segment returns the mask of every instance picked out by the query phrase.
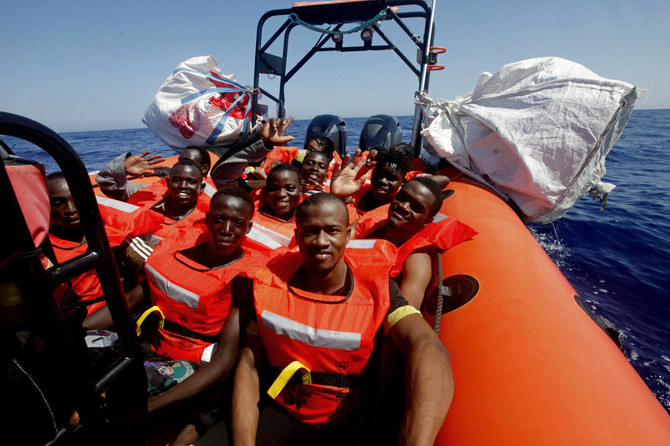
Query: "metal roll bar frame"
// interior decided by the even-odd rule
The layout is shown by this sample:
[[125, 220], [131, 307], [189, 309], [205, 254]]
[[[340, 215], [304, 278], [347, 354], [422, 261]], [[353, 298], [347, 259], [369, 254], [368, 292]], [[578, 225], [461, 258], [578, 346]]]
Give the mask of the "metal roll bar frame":
[[[278, 105], [277, 115], [281, 118], [285, 116], [285, 85], [316, 53], [332, 51], [349, 52], [393, 50], [417, 77], [419, 81], [417, 92], [427, 92], [431, 72], [441, 66], [435, 64], [437, 54], [441, 53], [442, 48], [433, 46], [435, 0], [431, 8], [424, 0], [372, 0], [350, 2], [322, 2], [299, 4], [289, 9], [281, 9], [269, 11], [262, 16], [258, 23], [255, 50], [254, 91], [260, 92]], [[370, 41], [358, 46], [344, 46], [342, 42], [334, 42], [332, 32], [340, 31], [345, 23], [363, 22], [372, 18], [385, 8], [387, 15], [385, 21], [394, 21], [418, 48], [419, 54], [418, 61], [414, 63], [383, 33], [378, 25], [374, 23], [369, 26], [385, 41], [384, 45], [371, 45]], [[291, 68], [287, 68], [287, 58], [291, 31], [298, 25], [288, 17], [267, 41], [263, 42], [263, 32], [266, 21], [272, 17], [291, 16], [291, 13], [309, 24], [326, 24], [333, 27], [330, 33], [323, 33], [315, 45]], [[415, 106], [411, 143], [417, 156], [420, 149], [420, 126], [423, 116], [419, 105]], [[259, 86], [261, 73], [279, 76], [280, 80], [278, 97]], [[403, 20], [409, 18], [424, 18], [423, 35], [414, 34]], [[283, 35], [282, 57], [268, 53], [268, 48]], [[258, 116], [258, 95], [252, 95], [252, 116]], [[395, 7], [414, 6], [417, 10], [405, 12], [396, 12]]]
[[[40, 262], [41, 247], [35, 246], [7, 173], [4, 160], [0, 159], [0, 201], [2, 208], [6, 210], [7, 235], [11, 236], [16, 250], [9, 253], [11, 258], [2, 259], [3, 268], [10, 260], [16, 263], [17, 276], [13, 277], [21, 293], [32, 322], [48, 335], [47, 344], [63, 360], [59, 367], [68, 367], [63, 385], [72, 389], [72, 400], [81, 420], [80, 425], [72, 428], [62, 427], [50, 444], [84, 444], [88, 441], [94, 441], [98, 444], [145, 444], [141, 423], [146, 418], [147, 382], [143, 366], [142, 353], [111, 249], [106, 235], [86, 168], [75, 151], [62, 137], [43, 125], [21, 116], [0, 111], [0, 134], [19, 138], [32, 143], [48, 153], [57, 163], [65, 176], [81, 221], [88, 248], [86, 253], [47, 269]], [[118, 335], [121, 354], [101, 376], [95, 376], [85, 342], [83, 329], [69, 326], [54, 297], [54, 291], [57, 286], [81, 274], [94, 269], [97, 274]], [[115, 401], [122, 402], [125, 420], [113, 420], [123, 423], [124, 429], [118, 423], [110, 422], [110, 407], [100, 394], [111, 389]]]

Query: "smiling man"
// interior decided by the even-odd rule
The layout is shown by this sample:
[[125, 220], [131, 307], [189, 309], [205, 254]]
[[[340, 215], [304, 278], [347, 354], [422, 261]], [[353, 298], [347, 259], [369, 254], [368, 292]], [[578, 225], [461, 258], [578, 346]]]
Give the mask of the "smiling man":
[[[181, 428], [189, 421], [189, 415], [217, 392], [211, 387], [224, 381], [232, 369], [237, 356], [239, 336], [239, 313], [240, 299], [250, 294], [252, 277], [257, 269], [265, 265], [269, 253], [267, 248], [246, 237], [252, 227], [253, 201], [247, 192], [234, 185], [216, 192], [212, 198], [209, 211], [206, 215], [206, 231], [193, 245], [185, 247], [179, 240], [166, 240], [157, 247], [145, 264], [145, 274], [152, 306], [140, 319], [140, 325], [147, 315], [153, 313], [160, 317], [161, 323], [151, 342], [152, 351], [168, 359], [145, 362], [152, 392], [158, 394], [149, 399], [148, 412], [152, 414], [176, 403], [184, 402], [172, 411], [163, 414], [159, 423]], [[177, 381], [165, 376], [163, 370], [176, 368], [189, 371]], [[182, 434], [189, 442], [197, 439], [196, 425], [191, 424]]]
[[[445, 417], [454, 392], [448, 353], [418, 312], [405, 301], [395, 284], [388, 281], [388, 272], [394, 261], [395, 248], [383, 240], [355, 242], [348, 246], [351, 233], [347, 208], [343, 201], [334, 195], [324, 193], [310, 196], [297, 208], [295, 234], [299, 250], [288, 251], [274, 258], [255, 278], [253, 288], [254, 308], [249, 310], [255, 320], [247, 328], [235, 375], [232, 417], [233, 439], [235, 445], [298, 444], [333, 444], [356, 440], [369, 433], [367, 424], [360, 424], [366, 398], [374, 389], [375, 377], [371, 376], [370, 358], [381, 336], [388, 336], [407, 357], [405, 408], [400, 434], [403, 444], [425, 445], [432, 444]], [[258, 370], [269, 364], [270, 375], [264, 380]], [[260, 396], [266, 390], [271, 399]]]
[[325, 189], [325, 184], [328, 174], [328, 168], [330, 160], [324, 152], [314, 150], [307, 153], [304, 158], [300, 170], [302, 185], [302, 189], [303, 193], [308, 194], [319, 192], [323, 192]]
[[399, 248], [395, 266], [391, 271], [391, 276], [396, 277], [403, 295], [415, 308], [420, 309], [429, 287], [437, 284], [437, 268], [433, 260], [438, 254], [436, 249], [445, 250], [474, 236], [476, 232], [467, 225], [454, 218], [439, 214], [444, 198], [444, 194], [437, 182], [428, 177], [417, 177], [404, 184], [389, 205], [378, 208], [361, 217], [356, 226], [356, 238], [387, 240]]
[[233, 283], [251, 277], [256, 269], [264, 263], [264, 255], [257, 250], [258, 246], [245, 237], [251, 229], [254, 210], [253, 202], [246, 192], [236, 187], [229, 187], [217, 192], [212, 199], [206, 218], [207, 229], [205, 237], [200, 237], [194, 245], [186, 247], [178, 240], [167, 241], [159, 245], [146, 262], [145, 269], [152, 305], [157, 306], [164, 321], [164, 327], [158, 330], [158, 335], [152, 346], [157, 353], [178, 359], [200, 362], [209, 362], [216, 345], [222, 327], [235, 303], [231, 292]]

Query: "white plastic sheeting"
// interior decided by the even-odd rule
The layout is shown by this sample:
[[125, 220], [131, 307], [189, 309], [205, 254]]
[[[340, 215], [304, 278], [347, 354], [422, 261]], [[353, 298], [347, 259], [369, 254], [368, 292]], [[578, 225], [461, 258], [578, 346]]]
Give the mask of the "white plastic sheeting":
[[205, 147], [229, 143], [235, 140], [241, 132], [246, 131], [250, 110], [252, 90], [237, 83], [235, 74], [223, 75], [215, 59], [211, 56], [197, 56], [189, 59], [179, 64], [162, 84], [159, 90], [143, 115], [143, 121], [159, 139], [169, 146], [178, 151], [190, 145]]
[[483, 72], [473, 92], [452, 101], [434, 100], [424, 95], [419, 101], [426, 116], [422, 133], [426, 149], [434, 155], [444, 158], [466, 174], [490, 186], [512, 203], [529, 222], [548, 223], [559, 219], [588, 189], [608, 193], [614, 186], [600, 181], [605, 173], [605, 158], [621, 134], [630, 116], [638, 92], [636, 87], [624, 82], [602, 78], [581, 65], [561, 58], [550, 57], [530, 59], [505, 65], [495, 75]]

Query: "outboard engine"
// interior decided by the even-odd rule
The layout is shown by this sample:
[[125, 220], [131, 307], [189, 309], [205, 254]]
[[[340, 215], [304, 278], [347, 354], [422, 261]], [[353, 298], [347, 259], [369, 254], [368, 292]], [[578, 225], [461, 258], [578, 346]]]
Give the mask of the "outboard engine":
[[330, 138], [333, 142], [335, 149], [342, 158], [346, 154], [347, 136], [347, 131], [345, 122], [338, 116], [329, 114], [324, 114], [322, 115], [318, 115], [311, 120], [306, 131], [305, 144], [315, 137], [320, 136], [324, 136]]
[[362, 128], [359, 145], [360, 149], [364, 151], [374, 147], [380, 147], [389, 148], [394, 145], [402, 142], [402, 132], [399, 121], [395, 116], [381, 114], [369, 117]]

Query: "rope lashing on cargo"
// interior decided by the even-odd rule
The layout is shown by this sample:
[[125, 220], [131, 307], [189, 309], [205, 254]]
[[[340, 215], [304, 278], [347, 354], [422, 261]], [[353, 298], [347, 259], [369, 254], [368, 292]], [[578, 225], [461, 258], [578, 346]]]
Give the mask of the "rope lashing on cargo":
[[301, 20], [296, 13], [290, 13], [289, 18], [293, 23], [315, 31], [331, 35], [338, 34], [348, 34], [357, 32], [369, 27], [376, 23], [376, 22], [386, 20], [388, 7], [381, 11], [371, 19], [355, 27], [348, 30], [332, 30], [316, 26]]

